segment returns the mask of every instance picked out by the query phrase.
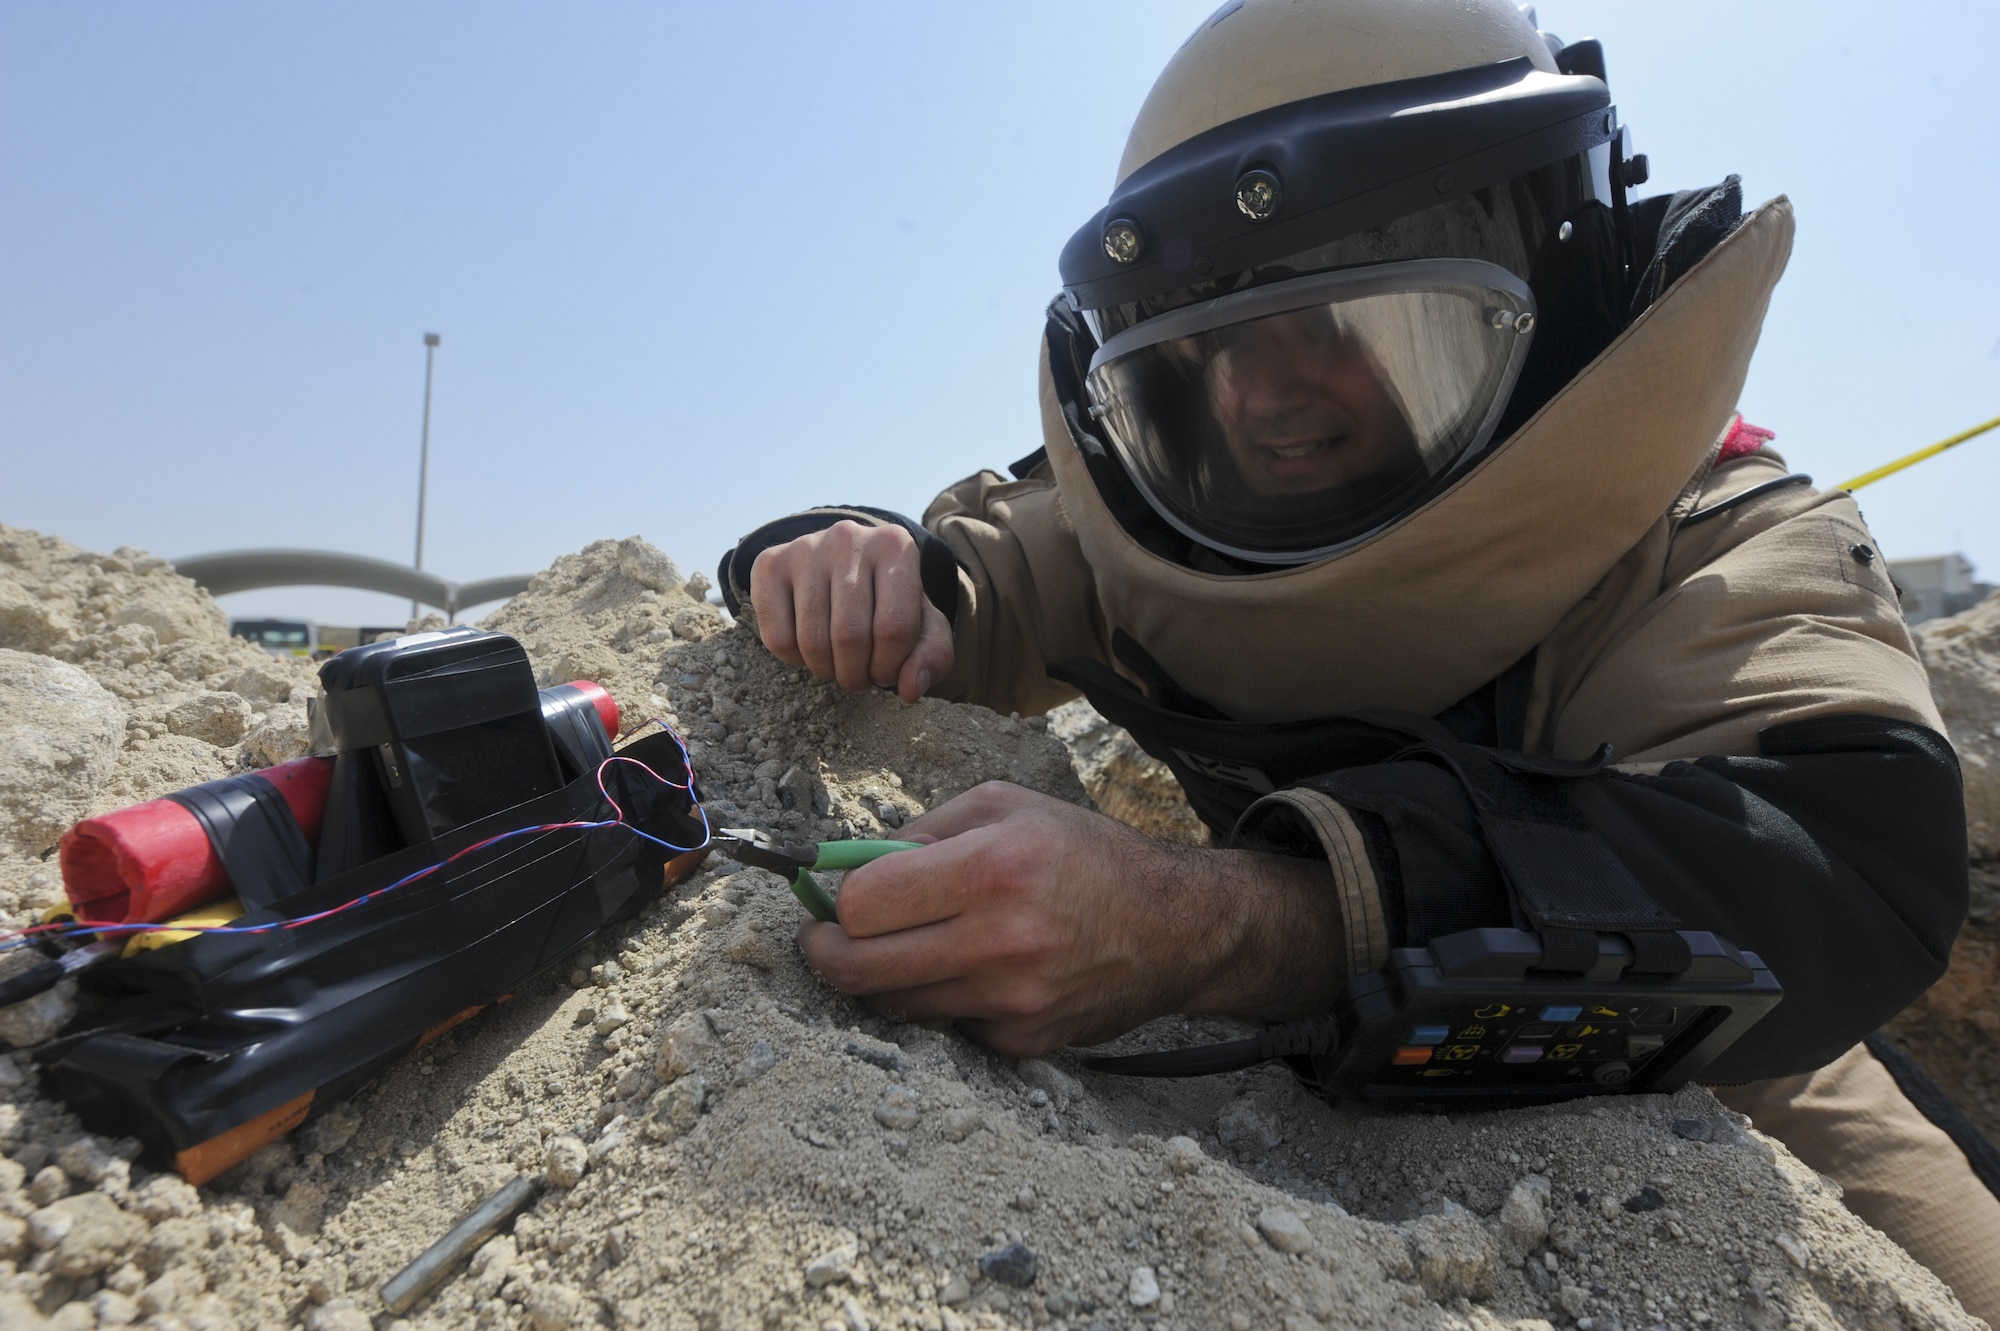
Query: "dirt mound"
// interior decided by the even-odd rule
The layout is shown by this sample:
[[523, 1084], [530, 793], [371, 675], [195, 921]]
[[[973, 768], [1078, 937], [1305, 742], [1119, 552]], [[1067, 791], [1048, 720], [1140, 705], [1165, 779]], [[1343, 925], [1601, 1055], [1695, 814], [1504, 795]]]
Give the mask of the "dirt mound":
[[2000, 1140], [2000, 594], [1954, 617], [1929, 621], [1914, 630], [1936, 698], [1961, 765], [1965, 786], [1973, 877], [1970, 916], [1953, 949], [1950, 969], [1942, 981], [1889, 1027], [1890, 1034], [1910, 1051], [1991, 1139]]
[[[1326, 1109], [1274, 1068], [1181, 1084], [1123, 1081], [1084, 1072], [1069, 1057], [1013, 1062], [934, 1027], [884, 1022], [826, 988], [804, 966], [790, 937], [801, 912], [775, 876], [717, 861], [578, 963], [427, 1047], [356, 1097], [198, 1191], [132, 1163], [130, 1145], [93, 1138], [35, 1086], [23, 1055], [0, 1056], [0, 1325], [306, 1328], [647, 1328], [1280, 1327], [1973, 1327], [1945, 1289], [1840, 1206], [1834, 1189], [1700, 1091], [1451, 1118]], [[878, 832], [984, 779], [1005, 778], [1073, 800], [1083, 791], [1046, 725], [933, 702], [906, 709], [888, 695], [847, 696], [780, 665], [708, 607], [658, 552], [636, 540], [602, 543], [560, 561], [488, 623], [523, 639], [547, 681], [596, 677], [634, 720], [659, 713], [687, 732], [715, 811], [800, 838]], [[54, 647], [147, 722], [131, 725], [94, 808], [231, 768], [247, 749], [174, 732], [165, 716], [197, 694], [226, 692], [220, 666], [143, 692], [113, 689], [82, 651], [88, 580], [48, 588], [93, 558], [60, 546], [46, 582], [17, 578], [23, 623], [72, 625]], [[383, 1311], [374, 1291], [483, 1196], [520, 1171], [551, 1181], [536, 1205], [405, 1321]], [[36, 857], [0, 849], [12, 920], [57, 889]], [[1216, 1033], [1175, 1018], [1128, 1040], [1180, 1044]], [[105, 578], [169, 578], [128, 552]], [[204, 745], [205, 762], [175, 771], [175, 745]], [[58, 546], [9, 532], [14, 549]]]
[[1052, 710], [1048, 718], [1051, 733], [1064, 743], [1085, 789], [1102, 812], [1159, 839], [1194, 844], [1208, 844], [1209, 832], [1187, 801], [1169, 767], [1143, 751], [1130, 734], [1095, 711], [1086, 700], [1078, 699]]

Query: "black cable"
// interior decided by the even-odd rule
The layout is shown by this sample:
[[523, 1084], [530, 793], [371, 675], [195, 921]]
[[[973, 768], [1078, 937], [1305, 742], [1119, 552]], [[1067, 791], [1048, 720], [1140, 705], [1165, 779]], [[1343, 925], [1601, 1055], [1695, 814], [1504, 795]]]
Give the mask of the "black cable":
[[1691, 513], [1680, 521], [1679, 527], [1684, 528], [1717, 516], [1738, 506], [1781, 488], [1796, 484], [1811, 484], [1812, 479], [1810, 475], [1794, 473], [1749, 487], [1744, 490]]
[[1239, 1070], [1281, 1058], [1330, 1054], [1339, 1046], [1338, 1020], [1330, 1015], [1277, 1024], [1254, 1037], [1198, 1047], [1119, 1056], [1086, 1056], [1082, 1062], [1087, 1070], [1142, 1077], [1183, 1077], [1213, 1075]]
[[1973, 1121], [1907, 1052], [1879, 1031], [1865, 1038], [1866, 1048], [1889, 1073], [1901, 1091], [1931, 1123], [1945, 1133], [1962, 1152], [1975, 1176], [2000, 1199], [2000, 1151]]

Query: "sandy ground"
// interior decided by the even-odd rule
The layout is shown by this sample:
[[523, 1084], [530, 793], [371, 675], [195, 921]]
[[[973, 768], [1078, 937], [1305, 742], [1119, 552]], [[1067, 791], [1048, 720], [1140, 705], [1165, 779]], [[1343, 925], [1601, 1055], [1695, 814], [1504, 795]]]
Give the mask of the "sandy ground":
[[[1480, 1115], [1390, 1115], [1318, 1103], [1276, 1068], [1179, 1084], [1130, 1082], [1083, 1072], [1071, 1057], [1008, 1061], [939, 1028], [883, 1022], [819, 983], [791, 942], [800, 911], [777, 877], [717, 861], [573, 963], [404, 1061], [352, 1100], [197, 1191], [137, 1159], [131, 1143], [93, 1137], [41, 1090], [25, 1051], [0, 1057], [0, 1327], [560, 1328], [1360, 1327], [1975, 1327], [1936, 1280], [1845, 1210], [1835, 1188], [1699, 1090]], [[687, 733], [718, 814], [801, 839], [881, 832], [985, 779], [1008, 779], [1072, 801], [1086, 798], [1063, 747], [1041, 720], [837, 692], [776, 663], [649, 545], [627, 539], [565, 557], [488, 623], [522, 638], [548, 682], [598, 678], [633, 719], [657, 713]], [[97, 556], [28, 532], [0, 531], [0, 927], [18, 927], [61, 895], [46, 853], [68, 820], [302, 752], [309, 672], [227, 640], [214, 605], [158, 561], [131, 551]], [[375, 1291], [479, 1199], [519, 1173], [546, 1182], [536, 1204], [431, 1299], [397, 1319]], [[67, 987], [0, 1015], [0, 1037], [29, 1047], [63, 1022], [80, 998]], [[1217, 1032], [1169, 1019], [1128, 1039], [1182, 1044]]]

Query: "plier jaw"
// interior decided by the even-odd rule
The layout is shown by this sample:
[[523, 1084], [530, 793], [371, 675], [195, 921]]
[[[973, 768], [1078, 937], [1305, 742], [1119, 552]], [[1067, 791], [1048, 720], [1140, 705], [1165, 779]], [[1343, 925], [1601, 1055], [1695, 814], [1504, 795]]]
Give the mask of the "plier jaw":
[[730, 829], [717, 829], [713, 839], [715, 847], [727, 856], [749, 866], [768, 870], [789, 879], [803, 870], [809, 869], [819, 860], [820, 850], [816, 845], [779, 845], [768, 833], [761, 830], [744, 828]]
[[836, 902], [811, 874], [814, 868], [843, 872], [863, 866], [887, 853], [921, 848], [914, 842], [875, 840], [849, 840], [800, 845], [780, 845], [767, 833], [750, 828], [715, 830], [711, 841], [715, 848], [739, 862], [778, 874], [788, 880], [792, 893], [817, 921], [837, 922]]

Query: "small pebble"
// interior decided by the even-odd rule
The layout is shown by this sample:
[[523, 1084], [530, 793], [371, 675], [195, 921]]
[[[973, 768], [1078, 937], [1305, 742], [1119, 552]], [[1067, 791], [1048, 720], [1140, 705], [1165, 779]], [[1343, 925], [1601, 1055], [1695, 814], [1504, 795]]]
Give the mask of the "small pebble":
[[1039, 1268], [1039, 1256], [1031, 1249], [1017, 1242], [983, 1255], [977, 1260], [981, 1273], [995, 1282], [1015, 1288], [1025, 1288], [1035, 1281]]
[[748, 1055], [739, 1066], [739, 1080], [747, 1083], [760, 1078], [776, 1066], [778, 1059], [773, 1047], [768, 1041], [758, 1040], [753, 1043]]
[[917, 1094], [907, 1086], [892, 1084], [885, 1089], [881, 1102], [874, 1107], [873, 1116], [880, 1125], [891, 1130], [905, 1131], [915, 1126], [921, 1116]]
[[128, 1296], [106, 1288], [98, 1292], [90, 1301], [99, 1327], [124, 1326], [136, 1322], [142, 1313], [136, 1302]]
[[973, 1108], [960, 1106], [946, 1110], [940, 1121], [940, 1134], [949, 1142], [961, 1142], [985, 1125], [979, 1112]]
[[666, 1141], [684, 1134], [693, 1127], [708, 1104], [709, 1087], [705, 1078], [698, 1073], [684, 1076], [654, 1095], [649, 1102], [643, 1127], [644, 1134], [654, 1141]]
[[549, 1186], [557, 1188], [571, 1188], [580, 1180], [588, 1167], [590, 1158], [588, 1149], [580, 1139], [572, 1135], [564, 1134], [550, 1138], [545, 1151], [545, 1176]]
[[351, 1300], [342, 1299], [310, 1312], [305, 1321], [307, 1331], [372, 1331], [372, 1319]]
[[849, 1041], [845, 1047], [845, 1053], [886, 1071], [901, 1071], [903, 1067], [899, 1049], [893, 1045], [879, 1044], [865, 1044], [859, 1041]]
[[1272, 1207], [1260, 1211], [1256, 1222], [1258, 1230], [1269, 1244], [1279, 1251], [1292, 1254], [1306, 1253], [1313, 1247], [1312, 1235], [1299, 1216], [1287, 1209]]
[[581, 1293], [569, 1286], [554, 1282], [538, 1283], [525, 1305], [530, 1324], [537, 1331], [569, 1331], [575, 1324], [583, 1305]]
[[1169, 1165], [1174, 1173], [1185, 1176], [1197, 1172], [1201, 1167], [1205, 1158], [1199, 1144], [1191, 1138], [1184, 1136], [1174, 1136], [1165, 1143]]
[[68, 1174], [60, 1166], [50, 1165], [43, 1168], [36, 1173], [29, 1187], [29, 1196], [37, 1206], [46, 1206], [67, 1195], [71, 1189]]
[[714, 1043], [710, 1024], [700, 1014], [686, 1014], [673, 1021], [662, 1034], [654, 1062], [654, 1072], [662, 1082], [670, 1082], [684, 1075], [694, 1067], [705, 1050]]
[[34, 1247], [43, 1250], [55, 1248], [69, 1233], [75, 1224], [75, 1217], [69, 1212], [43, 1208], [31, 1213], [27, 1220], [27, 1236]]
[[805, 1275], [806, 1284], [812, 1288], [821, 1288], [829, 1284], [846, 1282], [851, 1279], [853, 1266], [858, 1256], [858, 1245], [848, 1241], [820, 1254], [806, 1266]]
[[625, 1142], [627, 1121], [626, 1115], [619, 1114], [614, 1116], [605, 1124], [598, 1137], [589, 1147], [589, 1158], [593, 1164], [600, 1163]]
[[614, 997], [606, 1007], [598, 1013], [593, 1028], [598, 1035], [607, 1035], [629, 1024], [631, 1016], [620, 1000]]
[[954, 1274], [939, 1292], [938, 1299], [939, 1303], [947, 1307], [961, 1306], [970, 1300], [972, 1292], [970, 1281], [962, 1274]]
[[1649, 1212], [1661, 1209], [1665, 1204], [1665, 1198], [1658, 1188], [1648, 1185], [1641, 1188], [1639, 1192], [1625, 1200], [1622, 1204], [1624, 1210], [1635, 1214]]
[[1129, 1278], [1127, 1296], [1132, 1306], [1140, 1308], [1150, 1307], [1159, 1302], [1161, 1292], [1154, 1270], [1148, 1266], [1139, 1266], [1132, 1271]]
[[1672, 1131], [1678, 1136], [1686, 1140], [1697, 1142], [1707, 1142], [1712, 1140], [1715, 1126], [1712, 1120], [1707, 1118], [1677, 1118], [1672, 1121]]

